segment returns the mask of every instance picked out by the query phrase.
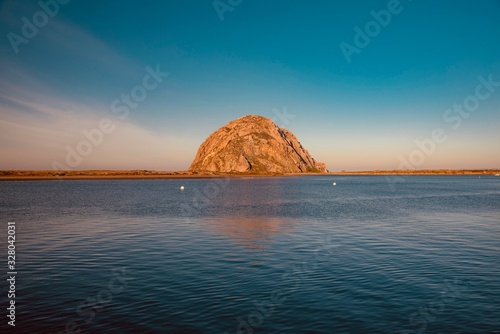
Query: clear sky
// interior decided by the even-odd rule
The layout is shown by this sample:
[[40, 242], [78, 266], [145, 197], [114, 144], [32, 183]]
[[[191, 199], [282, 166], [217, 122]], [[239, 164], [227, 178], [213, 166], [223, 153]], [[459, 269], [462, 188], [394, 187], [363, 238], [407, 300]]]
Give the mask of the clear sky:
[[278, 125], [289, 128], [317, 160], [326, 162], [330, 170], [353, 170], [411, 168], [500, 168], [500, 0], [408, 0], [270, 1], [266, 0], [100, 1], [63, 0], [21, 1], [0, 1], [0, 169], [135, 169], [184, 170], [188, 168], [199, 146], [208, 135], [231, 120], [249, 114], [257, 114], [274, 119]]

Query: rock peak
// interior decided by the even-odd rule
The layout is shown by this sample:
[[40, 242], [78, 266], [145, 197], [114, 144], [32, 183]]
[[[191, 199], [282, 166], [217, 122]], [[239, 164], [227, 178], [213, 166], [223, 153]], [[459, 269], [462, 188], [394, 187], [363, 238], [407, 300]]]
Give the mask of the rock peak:
[[246, 115], [228, 123], [210, 135], [200, 147], [194, 160], [189, 169], [190, 171], [205, 172], [246, 173], [256, 173], [261, 174], [280, 173], [327, 172], [325, 163], [316, 162], [304, 148], [293, 134], [289, 130], [278, 127], [271, 119], [257, 115]]

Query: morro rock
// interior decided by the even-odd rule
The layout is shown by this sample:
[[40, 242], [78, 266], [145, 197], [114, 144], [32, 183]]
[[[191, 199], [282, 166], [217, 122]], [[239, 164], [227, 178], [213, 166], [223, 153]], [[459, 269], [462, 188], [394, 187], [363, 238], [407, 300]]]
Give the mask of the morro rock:
[[279, 127], [271, 120], [261, 116], [249, 115], [230, 122], [210, 135], [199, 148], [195, 158], [188, 171], [195, 172], [251, 173], [261, 174], [284, 173], [327, 172], [326, 165], [316, 161], [289, 130]]

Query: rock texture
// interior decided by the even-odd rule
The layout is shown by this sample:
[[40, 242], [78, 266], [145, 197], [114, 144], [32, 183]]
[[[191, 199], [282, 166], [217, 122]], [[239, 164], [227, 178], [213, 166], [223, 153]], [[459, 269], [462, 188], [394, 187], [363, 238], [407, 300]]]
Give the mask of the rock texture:
[[189, 169], [192, 172], [259, 173], [257, 174], [284, 173], [327, 172], [325, 163], [316, 162], [290, 131], [279, 127], [271, 120], [261, 116], [249, 115], [230, 122], [210, 135], [200, 147], [194, 160]]

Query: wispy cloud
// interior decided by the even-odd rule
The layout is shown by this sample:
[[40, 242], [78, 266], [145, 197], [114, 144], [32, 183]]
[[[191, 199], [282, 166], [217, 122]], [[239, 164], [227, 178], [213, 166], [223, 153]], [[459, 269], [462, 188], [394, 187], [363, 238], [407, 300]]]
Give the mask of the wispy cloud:
[[[109, 118], [113, 123], [115, 130], [105, 136], [104, 140], [75, 168], [80, 169], [168, 169], [179, 169], [186, 168], [182, 150], [182, 138], [152, 132], [128, 119], [119, 119], [110, 109], [111, 103], [118, 96], [110, 90], [109, 99], [103, 94], [96, 96], [86, 90], [71, 89], [66, 94], [63, 88], [70, 85], [71, 79], [84, 80], [86, 69], [91, 68], [100, 73], [105, 73], [111, 87], [115, 81], [133, 81], [143, 76], [145, 65], [124, 54], [105, 41], [76, 25], [63, 19], [64, 15], [55, 15], [28, 44], [23, 44], [19, 54], [7, 53], [0, 54], [0, 148], [1, 154], [0, 169], [52, 169], [54, 160], [64, 164], [68, 147], [74, 147], [85, 138], [81, 131], [98, 128], [103, 118]], [[7, 1], [0, 5], [1, 31], [20, 32], [22, 24], [21, 17], [29, 18], [40, 9], [36, 3], [29, 4]], [[54, 76], [58, 79], [54, 80], [63, 86], [56, 87], [51, 80]], [[45, 65], [40, 69], [38, 63]]]
[[[94, 149], [93, 153], [85, 158], [78, 169], [105, 169], [109, 168], [122, 169], [126, 166], [131, 169], [166, 169], [170, 166], [177, 164], [178, 168], [183, 168], [181, 161], [174, 158], [182, 155], [180, 139], [165, 135], [155, 134], [146, 129], [132, 123], [121, 121], [106, 109], [104, 105], [92, 110], [88, 106], [65, 100], [56, 96], [46, 96], [24, 89], [15, 96], [6, 96], [0, 93], [0, 138], [2, 159], [0, 163], [0, 169], [51, 169], [53, 160], [64, 163], [66, 155], [65, 146], [74, 146], [84, 138], [82, 131], [98, 128], [103, 116], [109, 117], [116, 127], [115, 131], [105, 137], [102, 144]], [[27, 99], [30, 94], [33, 98]]]
[[104, 69], [109, 73], [116, 74], [123, 76], [132, 76], [143, 70], [144, 66], [140, 63], [128, 57], [124, 56], [106, 43], [80, 28], [72, 24], [59, 20], [55, 20], [49, 25], [40, 38], [45, 39], [45, 44], [47, 48], [68, 54], [84, 63], [89, 63]]
[[[40, 57], [44, 57], [51, 53], [57, 53], [59, 59], [74, 61], [78, 60], [82, 63], [89, 63], [95, 66], [100, 67], [113, 74], [124, 75], [132, 75], [142, 70], [143, 66], [138, 62], [130, 58], [123, 55], [112, 47], [106, 42], [80, 27], [63, 19], [63, 15], [56, 15], [49, 19], [47, 24], [38, 29], [38, 33], [30, 39], [29, 43], [20, 45], [20, 53], [39, 53]], [[22, 36], [23, 17], [27, 18], [29, 22], [35, 12], [42, 11], [40, 6], [36, 2], [30, 3], [20, 3], [16, 1], [7, 1], [0, 6], [0, 13], [2, 33], [12, 32]], [[66, 6], [71, 6], [71, 2], [63, 6], [59, 6], [58, 13], [64, 12]], [[10, 55], [16, 57], [15, 53]], [[10, 47], [10, 42], [6, 44]]]

